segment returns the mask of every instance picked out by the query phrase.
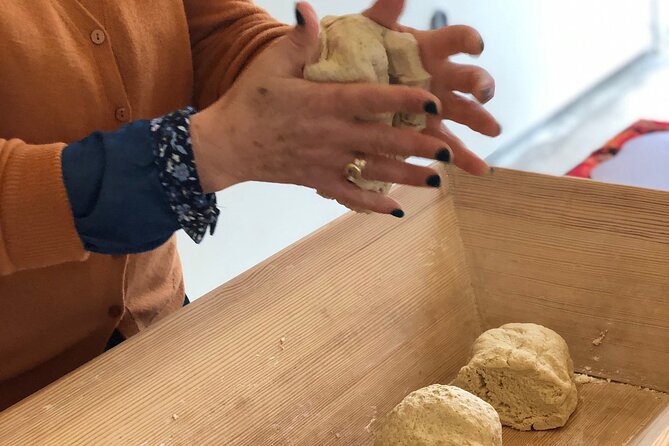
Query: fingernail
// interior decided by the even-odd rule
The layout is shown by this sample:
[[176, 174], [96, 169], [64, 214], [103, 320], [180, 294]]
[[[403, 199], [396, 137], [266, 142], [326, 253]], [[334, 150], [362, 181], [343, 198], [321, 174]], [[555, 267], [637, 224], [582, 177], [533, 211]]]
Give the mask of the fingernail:
[[503, 129], [501, 125], [501, 124], [498, 123], [498, 131], [500, 135], [503, 131]]
[[451, 161], [451, 154], [449, 150], [447, 149], [442, 149], [437, 153], [436, 158], [436, 159], [445, 163], [450, 163]]
[[404, 217], [405, 215], [404, 211], [401, 210], [401, 209], [397, 209], [392, 212], [391, 211], [391, 215], [395, 217], [400, 219]]
[[493, 91], [492, 87], [488, 87], [481, 90], [482, 103], [486, 103], [490, 101], [493, 97]]
[[424, 104], [424, 109], [426, 113], [433, 115], [438, 115], [438, 109], [437, 104], [433, 101], [429, 101]]
[[305, 25], [306, 21], [305, 21], [304, 17], [297, 7], [295, 9], [296, 21], [299, 27]]
[[441, 179], [439, 175], [434, 175], [429, 177], [426, 181], [427, 185], [434, 188], [439, 188], [441, 185]]
[[485, 43], [483, 39], [481, 37], [480, 42], [481, 53], [482, 52], [485, 50]]

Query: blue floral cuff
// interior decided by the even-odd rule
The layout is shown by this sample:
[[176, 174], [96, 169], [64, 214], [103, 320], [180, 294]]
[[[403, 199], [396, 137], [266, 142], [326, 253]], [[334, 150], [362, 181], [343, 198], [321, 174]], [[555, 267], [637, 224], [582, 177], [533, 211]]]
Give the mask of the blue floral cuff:
[[203, 192], [197, 172], [190, 136], [190, 118], [196, 112], [191, 106], [151, 121], [150, 129], [154, 142], [154, 150], [155, 162], [158, 168], [160, 182], [164, 189], [170, 206], [177, 217], [178, 223], [191, 238], [197, 243], [201, 242], [209, 228], [210, 234], [214, 233], [220, 211], [216, 205], [216, 197], [214, 193], [207, 194]]

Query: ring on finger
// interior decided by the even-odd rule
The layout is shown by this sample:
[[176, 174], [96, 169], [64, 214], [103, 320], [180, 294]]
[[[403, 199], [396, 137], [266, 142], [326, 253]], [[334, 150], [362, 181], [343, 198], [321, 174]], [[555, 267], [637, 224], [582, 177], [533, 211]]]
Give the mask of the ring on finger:
[[348, 181], [353, 183], [360, 180], [363, 176], [363, 172], [367, 164], [367, 160], [356, 158], [353, 162], [349, 163], [345, 166], [344, 172], [345, 176]]

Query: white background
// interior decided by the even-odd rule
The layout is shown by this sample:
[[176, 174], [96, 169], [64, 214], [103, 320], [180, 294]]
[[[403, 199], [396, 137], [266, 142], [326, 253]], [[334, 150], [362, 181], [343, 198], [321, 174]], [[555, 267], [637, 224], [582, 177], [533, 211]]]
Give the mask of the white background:
[[660, 30], [660, 37], [663, 41], [665, 48], [669, 43], [669, 1], [665, 0], [654, 0], [656, 4], [658, 12], [658, 19]]
[[[486, 42], [486, 53], [474, 62], [487, 68], [497, 79], [497, 97], [488, 107], [500, 119], [505, 131], [503, 136], [495, 140], [478, 136], [458, 126], [454, 126], [460, 136], [481, 156], [486, 156], [501, 146], [510, 143], [613, 72], [651, 47], [651, 0], [409, 0], [403, 23], [418, 28], [428, 28], [433, 13], [438, 10], [446, 11], [450, 22], [470, 24], [480, 30]], [[216, 234], [197, 247], [181, 232], [179, 238], [188, 295], [194, 299], [211, 290], [344, 213], [344, 209], [303, 188], [263, 184], [243, 184], [220, 193], [221, 220]], [[359, 0], [317, 0], [312, 2], [319, 15], [359, 12], [370, 3]], [[257, 0], [257, 4], [266, 7], [277, 19], [290, 23], [294, 21], [292, 0]]]

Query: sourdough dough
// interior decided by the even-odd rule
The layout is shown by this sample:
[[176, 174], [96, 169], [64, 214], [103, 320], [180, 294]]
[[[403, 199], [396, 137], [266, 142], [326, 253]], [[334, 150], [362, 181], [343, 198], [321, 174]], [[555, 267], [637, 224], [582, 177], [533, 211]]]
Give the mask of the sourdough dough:
[[502, 426], [498, 415], [492, 406], [479, 398], [457, 387], [438, 385], [433, 385], [410, 394], [388, 414], [378, 432], [375, 441], [375, 446], [502, 446]]
[[514, 323], [490, 330], [481, 335], [475, 342], [472, 351], [472, 358], [467, 366], [462, 368], [453, 384], [471, 392], [490, 403], [498, 412], [503, 424], [521, 430], [546, 430], [564, 426], [577, 405], [577, 392], [573, 377], [573, 365], [566, 342], [563, 338], [553, 331], [540, 325]]
[[[412, 34], [392, 31], [361, 15], [349, 15], [340, 17], [328, 16], [321, 21], [320, 46], [320, 56], [319, 61], [306, 67], [304, 73], [305, 79], [317, 82], [353, 83], [360, 82], [382, 84], [399, 84], [429, 89], [430, 75], [424, 69], [421, 63], [417, 41]], [[393, 127], [407, 127], [420, 131], [424, 129], [426, 124], [426, 115], [415, 115], [400, 113], [388, 113], [376, 116], [360, 116], [356, 118], [370, 121], [381, 122]], [[356, 184], [363, 189], [386, 194], [390, 191], [392, 184], [361, 179]]]

